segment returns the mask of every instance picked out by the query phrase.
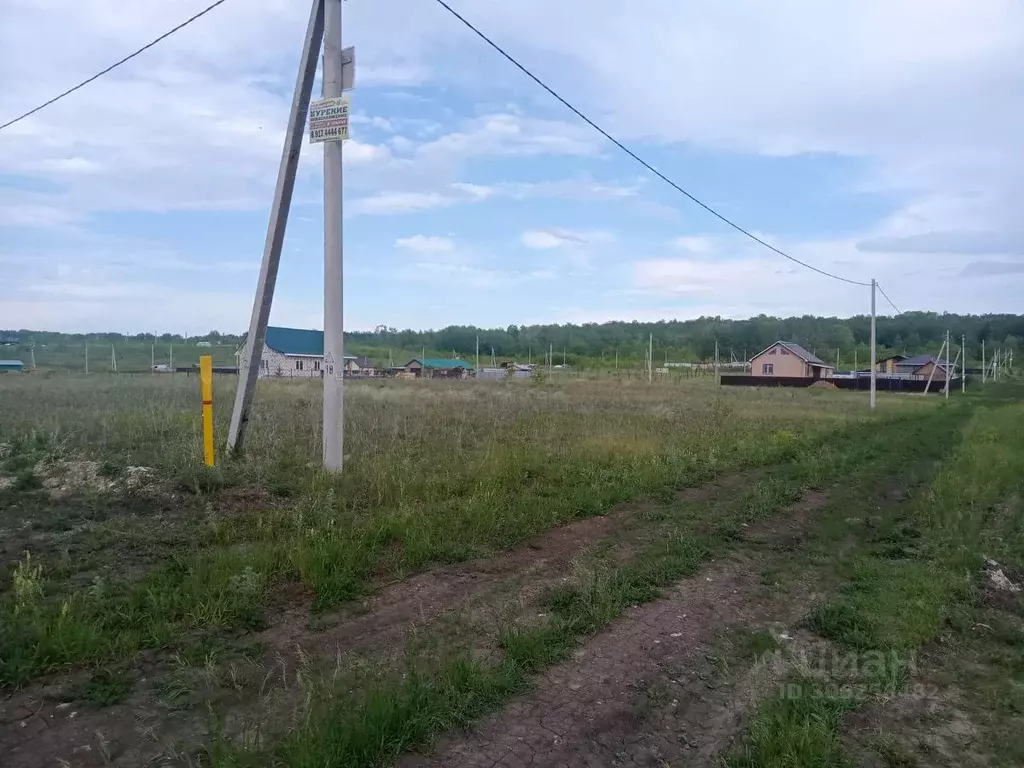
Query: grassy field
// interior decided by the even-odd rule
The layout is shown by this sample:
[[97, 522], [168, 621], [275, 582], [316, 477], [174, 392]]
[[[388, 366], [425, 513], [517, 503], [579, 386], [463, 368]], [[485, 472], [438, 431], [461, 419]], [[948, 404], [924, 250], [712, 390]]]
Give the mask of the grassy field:
[[[44, 742], [0, 732], [0, 748], [14, 749], [24, 765], [49, 765], [88, 741], [95, 762], [239, 765], [384, 765], [532, 689], [540, 675], [633, 606], [655, 600], [670, 584], [743, 547], [747, 528], [775, 519], [814, 489], [836, 489], [808, 555], [772, 570], [780, 583], [814, 571], [836, 590], [808, 614], [808, 627], [833, 642], [894, 653], [928, 641], [980, 553], [1023, 561], [1017, 507], [998, 518], [967, 510], [993, 508], [1020, 491], [1019, 450], [1006, 447], [1022, 417], [1012, 389], [952, 401], [909, 396], [880, 397], [878, 412], [869, 414], [864, 395], [831, 391], [720, 389], [707, 379], [671, 386], [628, 381], [358, 382], [346, 389], [346, 471], [340, 479], [320, 472], [320, 391], [317, 383], [261, 382], [245, 454], [208, 471], [201, 463], [198, 380], [182, 376], [10, 376], [0, 379], [0, 679], [10, 707], [82, 707], [87, 714]], [[923, 489], [892, 522], [895, 546], [928, 552], [918, 571], [851, 543], [843, 525], [888, 477], [917, 472]], [[820, 698], [820, 710], [792, 713], [768, 699], [752, 717], [744, 749], [727, 758], [737, 765], [818, 764], [759, 758], [776, 748], [757, 735], [795, 718], [820, 722], [820, 741], [834, 749], [849, 702]], [[216, 381], [218, 450], [225, 436], [234, 380]], [[688, 497], [686, 491], [729, 477], [741, 480], [720, 498]], [[556, 531], [572, 531], [575, 550], [548, 553]], [[144, 748], [137, 733], [141, 711], [152, 713]], [[392, 621], [388, 612], [413, 597], [416, 606]]]

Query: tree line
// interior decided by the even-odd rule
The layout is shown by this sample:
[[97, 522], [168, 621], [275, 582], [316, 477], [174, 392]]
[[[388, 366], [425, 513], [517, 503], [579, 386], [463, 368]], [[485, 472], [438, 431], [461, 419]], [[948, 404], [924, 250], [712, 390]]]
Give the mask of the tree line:
[[[482, 361], [493, 353], [497, 358], [542, 361], [551, 349], [556, 364], [565, 361], [579, 365], [611, 365], [615, 357], [625, 363], [644, 360], [652, 335], [656, 362], [712, 360], [717, 342], [722, 360], [745, 360], [778, 339], [797, 342], [831, 363], [838, 353], [845, 366], [856, 354], [860, 362], [869, 359], [870, 317], [863, 315], [846, 318], [810, 316], [782, 318], [761, 315], [740, 321], [707, 316], [689, 320], [666, 320], [657, 322], [619, 321], [586, 324], [510, 325], [505, 328], [480, 328], [472, 325], [450, 326], [437, 330], [401, 330], [381, 325], [371, 331], [346, 331], [346, 345], [351, 353], [386, 358], [392, 349], [396, 358], [401, 350], [410, 353], [474, 358], [478, 338]], [[877, 318], [877, 339], [880, 356], [895, 353], [937, 353], [948, 329], [957, 345], [965, 335], [970, 360], [979, 358], [982, 339], [991, 347], [1019, 349], [1024, 341], [1024, 315], [1003, 314], [969, 315], [910, 311], [899, 316]], [[152, 343], [153, 334], [68, 334], [22, 330], [0, 330], [0, 342], [20, 346], [27, 344], [81, 343], [85, 341]], [[175, 334], [161, 334], [156, 340], [165, 343], [209, 341], [215, 344], [238, 344], [242, 336], [214, 331], [190, 338]]]

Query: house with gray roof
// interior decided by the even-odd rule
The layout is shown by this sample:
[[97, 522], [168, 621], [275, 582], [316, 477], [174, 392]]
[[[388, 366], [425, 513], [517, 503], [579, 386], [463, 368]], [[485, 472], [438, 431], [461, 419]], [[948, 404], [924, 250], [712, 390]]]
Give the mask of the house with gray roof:
[[832, 377], [835, 371], [833, 366], [825, 362], [797, 343], [779, 340], [769, 346], [750, 359], [750, 375], [756, 377], [773, 377], [819, 379], [827, 379]]

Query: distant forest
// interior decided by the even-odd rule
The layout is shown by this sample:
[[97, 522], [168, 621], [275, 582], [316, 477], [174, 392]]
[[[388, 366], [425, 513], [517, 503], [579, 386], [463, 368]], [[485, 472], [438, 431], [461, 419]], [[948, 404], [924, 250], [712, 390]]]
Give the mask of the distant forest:
[[[459, 326], [427, 331], [401, 330], [380, 326], [372, 331], [346, 332], [348, 351], [377, 358], [398, 357], [410, 354], [474, 357], [478, 336], [481, 356], [511, 359], [541, 361], [551, 348], [558, 363], [564, 354], [567, 362], [582, 365], [608, 364], [617, 354], [621, 362], [644, 360], [649, 337], [652, 333], [656, 361], [712, 360], [717, 339], [722, 361], [746, 359], [778, 339], [795, 341], [827, 360], [834, 360], [838, 351], [844, 361], [852, 360], [855, 350], [861, 362], [869, 358], [870, 317], [864, 316], [845, 318], [807, 316], [783, 318], [760, 316], [743, 320], [703, 317], [691, 320], [519, 326], [495, 329]], [[983, 338], [987, 345], [1018, 349], [1024, 341], [1024, 315], [968, 315], [909, 312], [898, 316], [877, 318], [879, 355], [894, 352], [916, 353], [937, 352], [948, 329], [959, 346], [961, 334], [965, 336], [970, 359], [978, 359]], [[81, 344], [88, 341], [123, 345], [126, 336], [117, 333], [71, 334], [21, 330], [0, 330], [0, 342], [20, 347], [29, 344]], [[180, 335], [164, 334], [157, 339], [164, 344], [180, 344], [202, 340], [221, 345], [238, 344], [240, 336], [215, 332], [187, 339]], [[152, 334], [139, 334], [127, 340], [151, 344]]]

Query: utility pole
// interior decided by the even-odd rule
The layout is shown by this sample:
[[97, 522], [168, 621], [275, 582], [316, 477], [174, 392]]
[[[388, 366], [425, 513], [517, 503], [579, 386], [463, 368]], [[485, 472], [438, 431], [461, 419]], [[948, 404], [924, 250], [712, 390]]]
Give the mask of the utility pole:
[[249, 419], [249, 413], [259, 371], [280, 261], [281, 253], [304, 134], [304, 128], [323, 35], [324, 19], [324, 0], [313, 0], [291, 106], [279, 168], [272, 208], [266, 235], [261, 267], [250, 320], [231, 419], [227, 447], [229, 451], [241, 451]]
[[173, 344], [169, 344], [169, 367], [170, 373], [174, 374], [173, 351]]
[[983, 338], [981, 341], [981, 349], [982, 371], [982, 384], [986, 383], [986, 366], [985, 345], [985, 341]]
[[716, 381], [717, 381], [719, 374], [719, 344], [717, 338], [715, 341], [715, 354], [714, 373]]
[[927, 395], [928, 393], [936, 371], [942, 359], [943, 353], [946, 348], [946, 343], [944, 342], [940, 349], [937, 357], [936, 357], [924, 390], [922, 394]]
[[950, 339], [950, 334], [947, 328], [946, 335], [946, 351], [945, 382], [944, 393], [947, 400], [949, 396], [950, 362], [950, 351], [949, 347]]
[[[343, 141], [339, 138], [323, 142], [324, 196], [324, 350], [327, 372], [323, 380], [323, 465], [327, 470], [341, 471], [343, 463], [344, 348], [343, 337]], [[342, 0], [324, 0], [323, 75], [323, 98], [332, 99], [343, 97], [342, 14]]]
[[963, 358], [961, 366], [961, 386], [962, 394], [966, 392], [966, 338], [965, 334], [962, 334], [961, 344], [962, 356]]
[[478, 372], [480, 367], [479, 358], [479, 335], [476, 335], [475, 364]]
[[156, 368], [155, 359], [155, 350], [156, 334], [154, 334], [153, 341], [151, 345], [151, 372], [155, 373]]
[[563, 345], [563, 360], [562, 364], [564, 368], [566, 364], [566, 349]]
[[648, 369], [649, 383], [653, 383], [653, 332], [649, 336], [648, 361]]
[[34, 371], [37, 367], [36, 364], [34, 350], [34, 341], [30, 348], [31, 362], [31, 366]]
[[549, 373], [551, 373], [553, 368], [553, 343], [549, 343], [549, 350], [548, 361]]
[[876, 406], [877, 376], [876, 323], [876, 281], [873, 277], [871, 280], [871, 308], [870, 331], [870, 395], [869, 400], [871, 409], [874, 410]]
[[840, 350], [841, 349], [837, 348], [836, 361], [836, 370], [838, 371], [840, 367]]
[[88, 344], [86, 340], [85, 347], [85, 373], [88, 374], [89, 372], [89, 363], [88, 348]]
[[111, 348], [111, 368], [112, 372], [117, 373], [117, 365], [116, 358], [115, 347], [112, 343]]
[[854, 373], [856, 374], [858, 370], [857, 357], [857, 349], [855, 345], [854, 350]]

